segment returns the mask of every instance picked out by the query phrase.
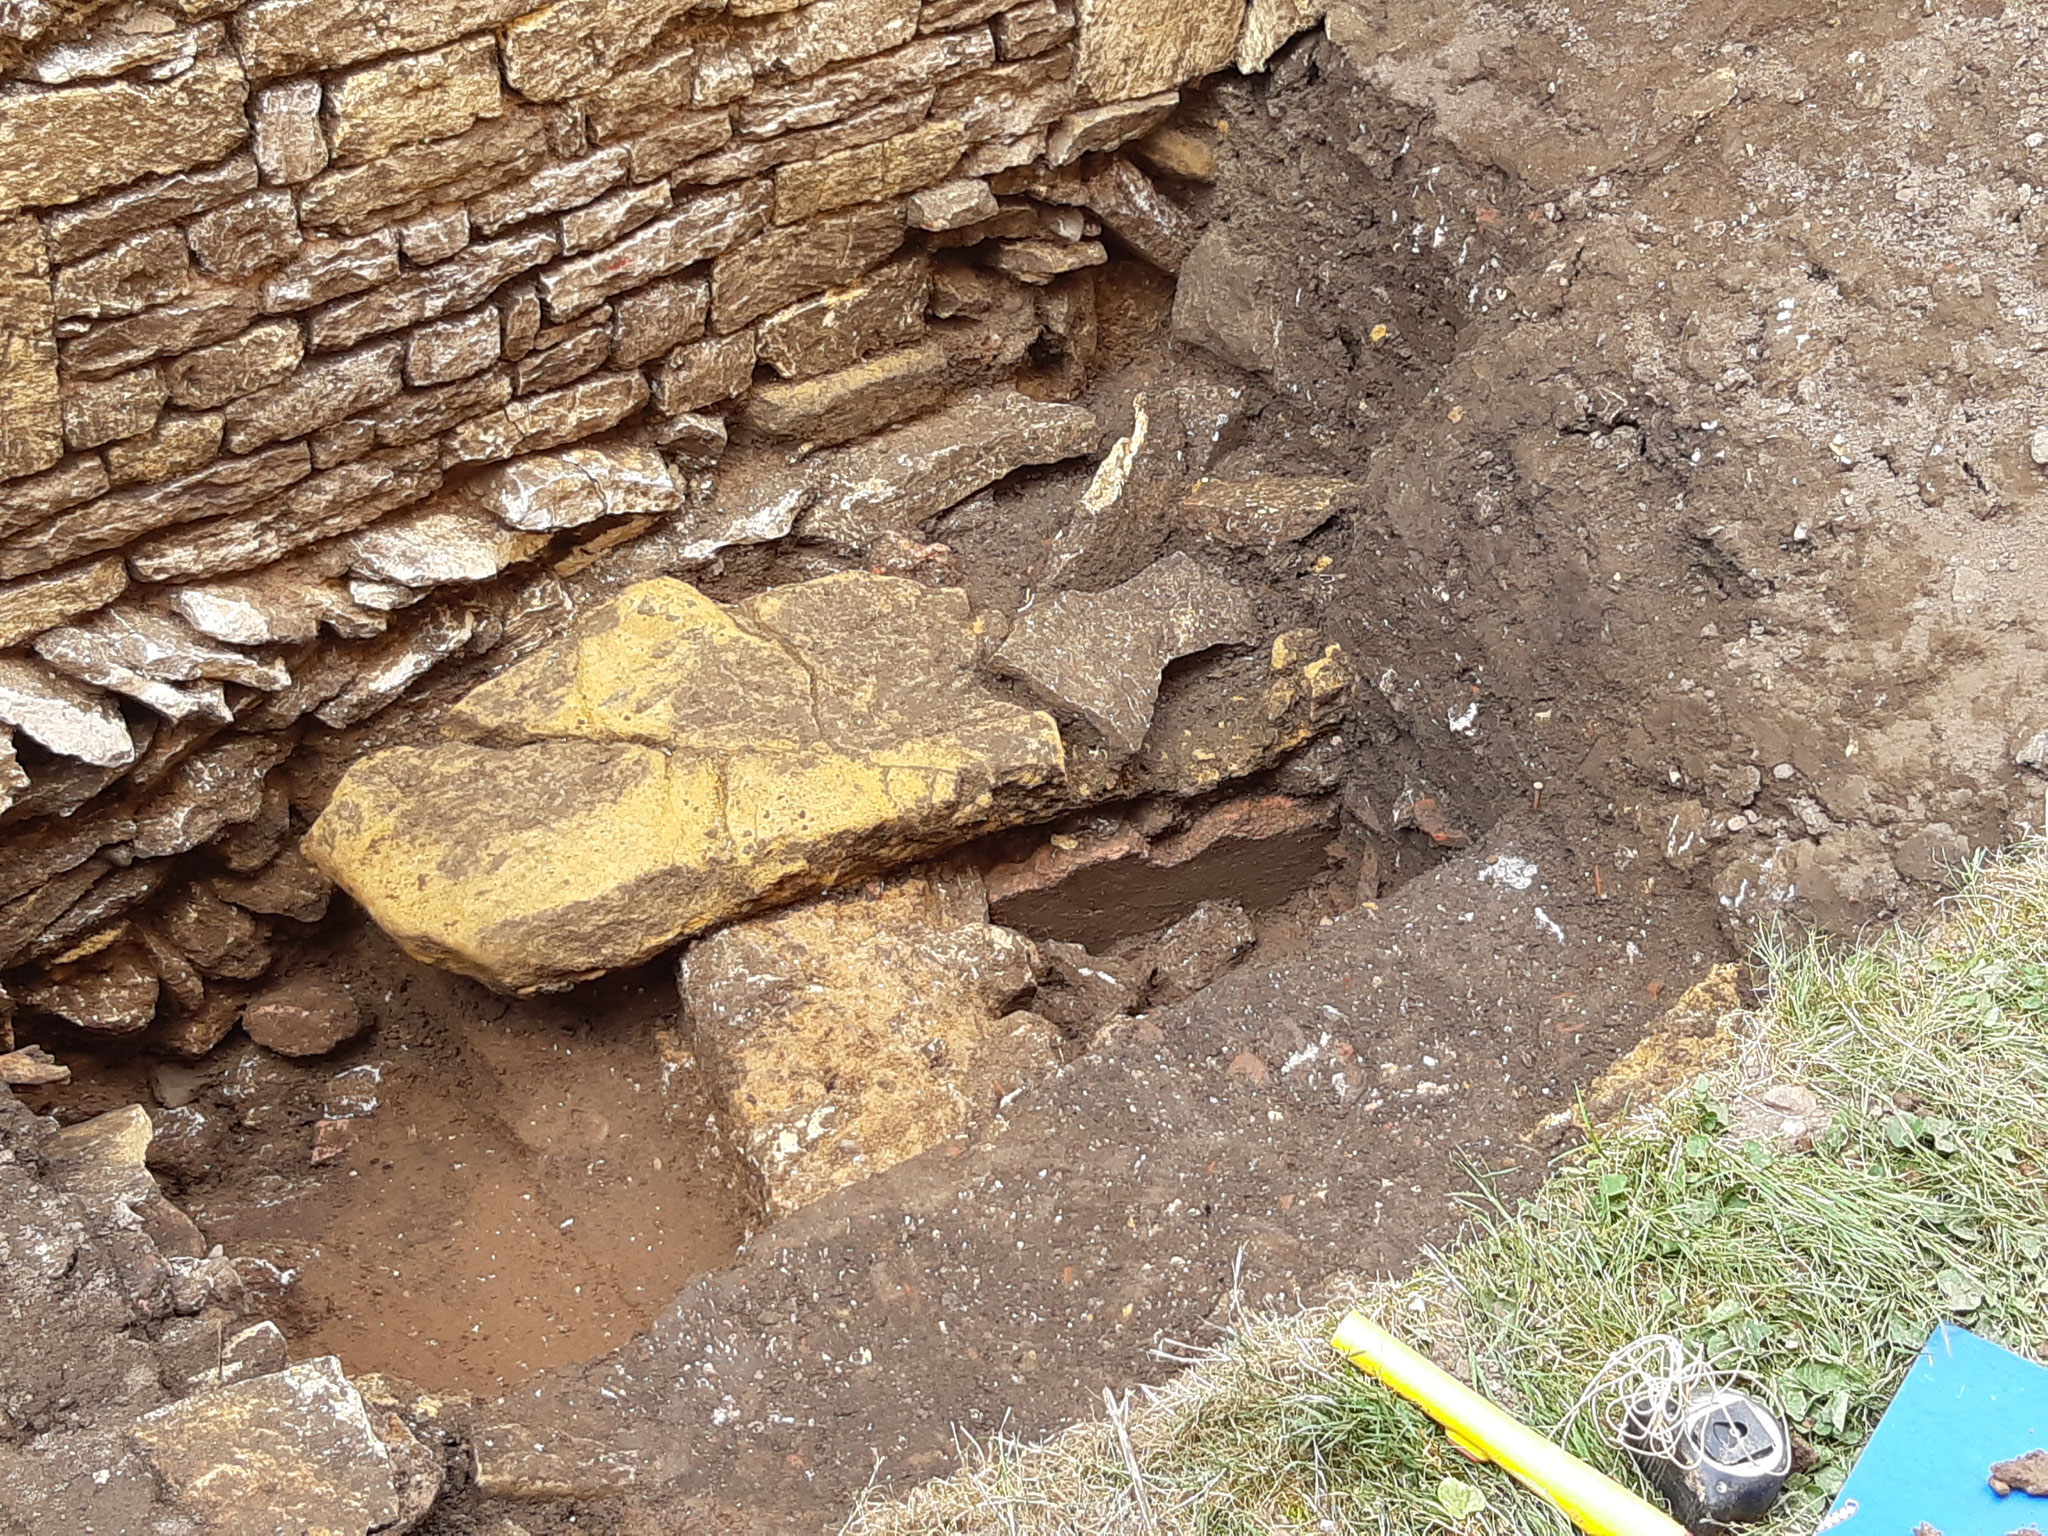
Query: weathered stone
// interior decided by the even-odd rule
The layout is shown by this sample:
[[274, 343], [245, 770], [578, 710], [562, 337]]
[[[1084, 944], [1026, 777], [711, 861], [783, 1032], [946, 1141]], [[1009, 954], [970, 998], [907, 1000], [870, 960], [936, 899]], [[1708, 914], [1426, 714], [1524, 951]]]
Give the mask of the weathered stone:
[[310, 180], [328, 166], [328, 149], [319, 119], [322, 96], [321, 85], [317, 79], [298, 79], [267, 86], [255, 93], [252, 105], [253, 151], [264, 180], [270, 184], [297, 185]]
[[242, 878], [217, 875], [212, 879], [216, 891], [225, 899], [254, 913], [286, 917], [298, 922], [315, 922], [326, 914], [333, 887], [294, 847], [282, 850], [275, 859], [255, 874]]
[[188, 67], [203, 47], [209, 52], [222, 42], [223, 31], [216, 23], [179, 29], [163, 13], [145, 13], [98, 26], [85, 36], [44, 49], [28, 61], [23, 71], [27, 78], [43, 84], [68, 84], [76, 81], [111, 78], [151, 66], [171, 66], [149, 70], [158, 79]]
[[5, 496], [0, 498], [0, 535], [11, 533], [103, 493], [109, 486], [108, 472], [97, 454], [76, 453], [61, 461], [56, 467], [41, 474], [7, 483]]
[[242, 1015], [242, 1027], [259, 1045], [285, 1056], [302, 1057], [323, 1055], [361, 1034], [368, 1024], [350, 991], [341, 983], [310, 973], [278, 981], [250, 999]]
[[160, 85], [123, 80], [40, 91], [22, 91], [0, 98], [0, 213], [27, 206], [69, 203], [148, 174], [180, 171], [222, 157], [237, 146], [249, 131], [243, 111], [247, 90], [241, 70], [230, 57], [204, 59]]
[[231, 451], [244, 454], [276, 439], [299, 436], [388, 400], [400, 389], [403, 345], [395, 341], [369, 345], [349, 354], [310, 362], [285, 382], [236, 400], [225, 409], [225, 442]]
[[258, 315], [257, 295], [240, 287], [211, 286], [194, 289], [175, 301], [137, 315], [96, 324], [83, 335], [66, 340], [60, 350], [67, 372], [84, 377], [101, 377], [130, 370], [163, 355], [182, 353], [219, 341], [244, 329]]
[[184, 291], [190, 274], [185, 241], [177, 229], [163, 229], [143, 234], [56, 270], [54, 292], [57, 318], [81, 316], [97, 319], [128, 315], [175, 298]]
[[463, 133], [481, 118], [494, 117], [504, 110], [494, 41], [488, 34], [465, 38], [446, 47], [398, 57], [345, 72], [326, 83], [323, 119], [333, 166], [349, 166], [375, 159], [401, 146]]
[[1171, 326], [1174, 340], [1205, 350], [1246, 371], [1272, 375], [1301, 334], [1288, 297], [1273, 291], [1265, 266], [1242, 251], [1227, 228], [1218, 224], [1205, 231], [1183, 264], [1176, 287]]
[[1156, 95], [1071, 113], [1052, 128], [1048, 141], [1048, 161], [1055, 166], [1068, 165], [1087, 153], [1111, 150], [1159, 125], [1180, 101], [1177, 92], [1169, 90]]
[[922, 34], [949, 28], [959, 28], [987, 22], [1003, 9], [1008, 0], [925, 0], [920, 9], [919, 29]]
[[30, 475], [56, 464], [65, 452], [54, 330], [56, 316], [41, 232], [33, 218], [0, 218], [0, 480]]
[[1235, 65], [1242, 74], [1262, 72], [1275, 52], [1291, 38], [1319, 23], [1326, 12], [1325, 0], [1249, 0], [1235, 53]]
[[560, 262], [541, 273], [538, 286], [551, 318], [568, 319], [600, 303], [613, 294], [639, 286], [701, 260], [717, 256], [766, 225], [771, 194], [766, 183], [749, 183], [696, 196], [610, 249]]
[[306, 186], [300, 194], [301, 218], [308, 227], [331, 228], [343, 234], [362, 234], [380, 225], [405, 219], [433, 204], [465, 200], [531, 173], [547, 155], [546, 127], [540, 116], [529, 113], [511, 113], [483, 120], [461, 135], [403, 147], [362, 165], [329, 169]]
[[269, 1536], [284, 1529], [360, 1533], [391, 1526], [400, 1514], [391, 1456], [338, 1360], [330, 1355], [185, 1398], [141, 1416], [131, 1431], [168, 1489], [174, 1508], [223, 1536]]
[[474, 246], [430, 269], [408, 275], [369, 292], [331, 304], [312, 316], [309, 340], [313, 351], [340, 350], [374, 335], [475, 306], [508, 279], [553, 257], [558, 247], [553, 232], [539, 228]]
[[[1063, 51], [988, 68], [939, 88], [933, 103], [933, 115], [961, 120], [969, 144], [1016, 140], [1025, 135], [1040, 134], [1074, 106], [1076, 92], [1068, 75], [1068, 57]], [[964, 162], [958, 174], [972, 176], [990, 175], [990, 166], [968, 167]]]
[[1018, 136], [971, 144], [956, 170], [962, 177], [988, 177], [1029, 165], [1043, 159], [1046, 153], [1047, 131], [1042, 127]]
[[[723, 105], [730, 97], [714, 102], [698, 101], [695, 86], [698, 72], [695, 52], [688, 48], [651, 55], [616, 71], [576, 102], [584, 117], [593, 142], [607, 146], [671, 117], [693, 105]], [[735, 60], [750, 86], [751, 68], [742, 56]]]
[[1178, 271], [1195, 244], [1199, 231], [1193, 219], [1171, 201], [1162, 196], [1145, 175], [1125, 159], [1115, 158], [1085, 185], [1086, 205], [1101, 218], [1105, 226], [1143, 259], [1169, 273]]
[[1257, 935], [1242, 907], [1235, 902], [1205, 901], [1185, 918], [1175, 924], [1142, 952], [1141, 959], [1152, 969], [1150, 1001], [1157, 1005], [1181, 1001], [1215, 982], [1257, 944]]
[[739, 140], [675, 169], [676, 182], [712, 185], [759, 175], [789, 161], [822, 158], [842, 150], [869, 144], [909, 131], [927, 120], [934, 92], [928, 89], [905, 96], [887, 99], [838, 122], [776, 138]]
[[802, 377], [849, 366], [872, 352], [916, 341], [923, 333], [928, 287], [928, 265], [921, 254], [882, 267], [857, 284], [831, 291], [766, 318], [759, 327], [757, 349], [761, 360], [772, 365], [785, 378]]
[[1079, 0], [1077, 80], [1097, 102], [1116, 102], [1167, 90], [1223, 68], [1233, 57], [1245, 11], [1239, 0]]
[[250, 914], [219, 899], [205, 882], [194, 882], [181, 888], [153, 914], [161, 934], [206, 975], [249, 981], [267, 969], [272, 959], [265, 933]]
[[225, 422], [218, 413], [192, 414], [170, 413], [162, 417], [148, 433], [109, 444], [105, 450], [106, 474], [114, 485], [152, 484], [193, 472], [210, 462], [218, 453]]
[[554, 0], [511, 22], [504, 30], [504, 66], [507, 83], [532, 101], [553, 101], [602, 84], [617, 68], [646, 51], [648, 44], [671, 19], [696, 7], [700, 0], [625, 0], [609, 4], [601, 0]]
[[[670, 174], [727, 143], [731, 137], [730, 115], [722, 109], [715, 111], [677, 114], [632, 140], [628, 146], [634, 179], [645, 180]], [[681, 180], [695, 179], [684, 175]]]
[[1025, 3], [1002, 12], [994, 18], [993, 29], [998, 57], [1006, 61], [1018, 60], [1040, 54], [1073, 33], [1075, 23], [1071, 14], [1063, 11], [1051, 0], [1025, 0]]
[[331, 69], [388, 54], [434, 48], [471, 33], [486, 31], [518, 17], [531, 0], [427, 0], [396, 11], [376, 0], [259, 0], [237, 12], [234, 25], [237, 49], [252, 77], [260, 79]]
[[497, 460], [556, 447], [618, 424], [648, 402], [648, 383], [639, 373], [605, 373], [581, 380], [565, 389], [513, 400], [499, 410], [463, 422], [450, 433], [443, 450], [444, 464]]
[[450, 320], [422, 326], [407, 338], [403, 375], [407, 383], [420, 388], [471, 376], [497, 361], [501, 343], [500, 317], [494, 308], [484, 307]]
[[944, 178], [958, 161], [965, 143], [958, 121], [939, 121], [877, 143], [838, 152], [819, 160], [782, 164], [775, 173], [775, 216], [777, 223], [788, 223], [855, 204], [879, 202], [907, 194]]
[[589, 618], [581, 629], [473, 691], [450, 716], [449, 729], [471, 740], [374, 754], [353, 766], [305, 843], [305, 852], [415, 954], [507, 987], [551, 986], [643, 958], [775, 895], [799, 895], [1021, 814], [1006, 796], [1059, 777], [1062, 753], [1049, 719], [991, 698], [973, 678], [978, 645], [964, 596], [898, 580], [849, 575], [774, 589], [727, 612], [674, 579], [641, 583]]
[[351, 462], [372, 451], [376, 443], [375, 425], [366, 418], [352, 418], [323, 428], [311, 435], [308, 441], [314, 470], [323, 470]]
[[1128, 152], [1157, 175], [1204, 184], [1213, 183], [1217, 174], [1216, 154], [1209, 144], [1192, 134], [1173, 127], [1159, 127], [1131, 142]]
[[99, 551], [120, 546], [140, 534], [173, 523], [237, 511], [253, 505], [305, 475], [311, 467], [304, 445], [291, 445], [244, 458], [220, 460], [191, 475], [134, 490], [118, 492], [51, 519], [0, 546], [0, 578], [12, 578], [48, 569]]
[[434, 208], [405, 222], [398, 229], [400, 244], [407, 258], [417, 265], [428, 265], [445, 260], [466, 248], [471, 240], [471, 227], [466, 206], [456, 203]]
[[[707, 414], [684, 413], [657, 420], [650, 428], [650, 436], [665, 448], [671, 457], [688, 466], [708, 467], [722, 457], [729, 442], [729, 431], [722, 417]], [[788, 534], [794, 515], [792, 508], [789, 518], [760, 539], [736, 538], [723, 540], [718, 547], [737, 542], [761, 542]]]
[[86, 688], [26, 657], [0, 657], [0, 721], [58, 755], [109, 768], [124, 768], [136, 759], [136, 747], [119, 709], [103, 695]]
[[137, 817], [133, 848], [138, 857], [163, 858], [188, 851], [214, 838], [227, 827], [255, 819], [263, 807], [264, 777], [286, 754], [287, 746], [273, 737], [245, 736], [195, 754], [171, 770]]
[[710, 338], [675, 349], [652, 379], [651, 396], [656, 410], [670, 416], [693, 412], [711, 404], [745, 393], [752, 383], [755, 366], [755, 340], [752, 333], [743, 331], [727, 336]]
[[563, 1432], [553, 1427], [540, 1431], [515, 1423], [480, 1425], [471, 1436], [477, 1488], [485, 1498], [523, 1500], [592, 1500], [613, 1498], [633, 1488], [640, 1480], [643, 1462], [636, 1452], [610, 1443]]
[[620, 296], [613, 301], [613, 346], [610, 359], [615, 367], [633, 367], [702, 336], [711, 298], [708, 282], [700, 279], [668, 279]]
[[1105, 593], [1065, 592], [1023, 611], [993, 662], [999, 670], [1021, 679], [1043, 697], [1082, 716], [1099, 732], [1114, 753], [1134, 753], [1144, 741], [1156, 703], [1160, 676], [1169, 660], [1217, 645], [1247, 642], [1256, 637], [1256, 616], [1243, 592], [1178, 553]]
[[657, 181], [617, 191], [563, 217], [561, 227], [562, 250], [565, 256], [606, 247], [671, 207], [672, 199], [667, 182]]
[[168, 392], [161, 373], [153, 366], [99, 381], [71, 380], [63, 386], [61, 403], [66, 444], [75, 449], [91, 448], [149, 431], [156, 423]]
[[915, 33], [920, 0], [812, 0], [802, 8], [784, 13], [755, 46], [754, 67], [756, 74], [776, 73], [799, 79], [844, 60], [861, 59], [910, 41]]
[[630, 158], [627, 149], [618, 147], [603, 149], [571, 162], [548, 165], [525, 179], [480, 196], [468, 208], [473, 226], [485, 235], [530, 218], [582, 206], [623, 181], [628, 174]]
[[927, 188], [912, 195], [907, 202], [907, 221], [911, 227], [932, 232], [961, 228], [995, 216], [999, 211], [997, 200], [984, 180], [963, 178]]
[[485, 512], [463, 506], [424, 510], [389, 519], [353, 536], [347, 545], [351, 569], [359, 575], [423, 590], [448, 582], [485, 581], [547, 546], [546, 535], [512, 530]]
[[763, 437], [831, 445], [871, 432], [934, 408], [945, 396], [948, 361], [945, 348], [935, 341], [882, 354], [854, 366], [814, 378], [763, 383], [754, 389], [741, 410], [749, 427]]
[[45, 1086], [70, 1082], [71, 1070], [56, 1061], [44, 1047], [31, 1045], [0, 1054], [0, 1083], [9, 1086]]
[[537, 350], [513, 365], [512, 373], [515, 392], [521, 394], [559, 388], [594, 371], [604, 363], [610, 351], [609, 312], [599, 311], [588, 317], [591, 322], [582, 330], [544, 350]]
[[234, 338], [172, 358], [165, 371], [170, 398], [179, 405], [210, 410], [290, 379], [304, 356], [300, 326], [293, 320], [264, 321]]
[[1214, 539], [1241, 548], [1270, 548], [1307, 537], [1340, 512], [1364, 506], [1367, 487], [1359, 481], [1297, 477], [1264, 476], [1248, 481], [1198, 480], [1182, 504], [1189, 523]]
[[1028, 283], [1045, 284], [1060, 275], [1107, 263], [1107, 250], [1100, 242], [1092, 240], [1066, 241], [1047, 239], [1022, 239], [996, 242], [987, 248], [984, 260], [993, 270]]
[[552, 532], [611, 516], [635, 516], [676, 510], [683, 505], [683, 493], [660, 454], [627, 444], [583, 446], [523, 458], [485, 472], [470, 485], [476, 500], [511, 528], [535, 532]]
[[21, 989], [20, 999], [24, 1008], [56, 1016], [87, 1033], [110, 1036], [132, 1035], [148, 1027], [156, 1012], [159, 983], [141, 951], [127, 945], [119, 945], [75, 964], [55, 966], [41, 981]]
[[0, 649], [26, 644], [40, 633], [79, 615], [104, 606], [125, 591], [127, 580], [126, 568], [116, 555], [0, 586]]
[[885, 204], [826, 215], [801, 225], [778, 227], [725, 253], [713, 264], [713, 327], [720, 332], [730, 332], [800, 299], [855, 279], [894, 254], [906, 236], [901, 206]]
[[380, 446], [399, 447], [422, 443], [462, 423], [498, 410], [512, 398], [513, 389], [509, 371], [500, 369], [446, 385], [405, 392], [367, 415]]
[[437, 664], [467, 647], [476, 635], [476, 614], [465, 608], [450, 606], [430, 611], [413, 628], [393, 635], [342, 673], [342, 687], [313, 712], [321, 722], [337, 729], [356, 724], [388, 706]]
[[290, 678], [281, 663], [266, 662], [247, 653], [206, 640], [174, 616], [133, 606], [103, 611], [79, 623], [51, 629], [38, 638], [33, 649], [45, 662], [81, 680], [128, 694], [154, 706], [155, 691], [148, 685], [218, 679], [268, 691], [286, 686]]
[[217, 209], [193, 221], [185, 230], [193, 254], [204, 272], [223, 279], [240, 280], [290, 260], [305, 244], [298, 227], [295, 205], [289, 192], [274, 189], [258, 192]]
[[248, 154], [237, 154], [213, 166], [163, 177], [153, 177], [90, 201], [52, 210], [42, 217], [51, 260], [68, 264], [127, 236], [188, 219], [255, 189], [258, 179], [257, 166]]
[[1050, 463], [1092, 452], [1100, 440], [1100, 426], [1092, 413], [1080, 407], [1038, 401], [1011, 390], [987, 390], [970, 393], [931, 415], [833, 453], [817, 455], [807, 466], [808, 500], [801, 524], [806, 535], [862, 550], [882, 531], [917, 534], [930, 519], [1025, 465]]
[[394, 231], [384, 230], [350, 240], [315, 239], [305, 242], [296, 258], [286, 267], [266, 280], [262, 289], [262, 310], [273, 313], [305, 308], [373, 288], [398, 276], [398, 241]]
[[1033, 948], [1016, 934], [988, 924], [971, 881], [915, 876], [875, 889], [826, 899], [733, 926], [689, 948], [679, 968], [679, 986], [694, 1028], [693, 1046], [727, 1127], [759, 1178], [765, 1209], [784, 1214], [894, 1166], [968, 1129], [1029, 1075], [1054, 1068], [1054, 1033], [1042, 1018], [1009, 1011], [1033, 986]]
[[[440, 485], [440, 474], [431, 445], [390, 450], [330, 469], [249, 511], [143, 541], [128, 551], [129, 565], [139, 579], [156, 582], [197, 580], [264, 565], [295, 549], [362, 528], [388, 512], [429, 495]], [[322, 617], [336, 616], [330, 603], [322, 608]]]

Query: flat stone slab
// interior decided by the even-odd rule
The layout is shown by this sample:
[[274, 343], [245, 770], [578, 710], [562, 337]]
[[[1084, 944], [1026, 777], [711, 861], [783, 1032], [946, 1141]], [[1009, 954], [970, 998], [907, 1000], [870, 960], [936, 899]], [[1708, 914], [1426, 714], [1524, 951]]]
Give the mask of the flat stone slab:
[[303, 844], [306, 855], [413, 955], [511, 990], [551, 989], [647, 959], [685, 937], [752, 911], [916, 859], [978, 831], [1026, 818], [1030, 790], [1064, 783], [1064, 750], [1052, 718], [993, 696], [974, 675], [981, 642], [964, 593], [851, 572], [773, 590], [726, 608], [672, 577], [640, 583], [589, 616], [579, 629], [474, 690], [450, 712], [447, 743], [377, 752], [352, 766]]
[[764, 1203], [771, 1212], [788, 1212], [915, 1156], [982, 1120], [1030, 1071], [1051, 1069], [1056, 1031], [1036, 1014], [1009, 1011], [1032, 988], [1035, 956], [1028, 940], [988, 923], [979, 879], [915, 876], [880, 887], [832, 897], [731, 926], [691, 947], [678, 969], [679, 986], [692, 1021], [697, 1054], [718, 1098], [722, 1121], [760, 1177]]
[[1334, 478], [1262, 476], [1242, 481], [1211, 479], [1198, 480], [1182, 504], [1189, 523], [1218, 541], [1237, 547], [1269, 549], [1307, 537], [1340, 512], [1364, 506], [1367, 490], [1361, 482]]

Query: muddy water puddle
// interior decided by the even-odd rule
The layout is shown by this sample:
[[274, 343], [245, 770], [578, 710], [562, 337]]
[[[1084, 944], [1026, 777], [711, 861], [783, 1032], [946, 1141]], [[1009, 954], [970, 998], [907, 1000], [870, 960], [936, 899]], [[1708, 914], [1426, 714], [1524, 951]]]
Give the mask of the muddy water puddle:
[[698, 1085], [673, 1044], [678, 1000], [666, 968], [649, 968], [556, 998], [510, 999], [410, 962], [374, 932], [352, 931], [309, 964], [349, 984], [374, 1025], [358, 1043], [317, 1061], [286, 1061], [237, 1038], [197, 1065], [106, 1060], [57, 1044], [78, 1077], [36, 1104], [67, 1119], [139, 1101], [158, 1119], [160, 1175], [212, 1244], [269, 1261], [293, 1277], [273, 1305], [301, 1356], [337, 1353], [351, 1372], [385, 1371], [431, 1386], [495, 1395], [535, 1370], [605, 1353], [647, 1325], [690, 1276], [728, 1261], [743, 1238], [748, 1212], [737, 1168], [716, 1144]]

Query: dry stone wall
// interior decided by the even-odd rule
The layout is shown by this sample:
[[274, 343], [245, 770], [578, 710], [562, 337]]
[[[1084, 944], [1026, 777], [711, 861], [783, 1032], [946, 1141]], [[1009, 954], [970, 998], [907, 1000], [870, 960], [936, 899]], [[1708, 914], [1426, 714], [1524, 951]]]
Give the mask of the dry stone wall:
[[0, 977], [0, 1035], [16, 1001], [108, 1034], [157, 1027], [159, 1044], [201, 1051], [219, 1038], [271, 956], [270, 925], [319, 916], [327, 888], [294, 851], [282, 770], [308, 733], [360, 726], [450, 662], [522, 655], [573, 614], [572, 573], [638, 551], [638, 575], [683, 569], [729, 545], [806, 531], [858, 551], [1022, 465], [1095, 450], [1094, 435], [1008, 387], [1033, 346], [1084, 363], [1103, 236], [1171, 271], [1193, 238], [1185, 218], [1117, 148], [1161, 122], [1185, 82], [1234, 62], [1252, 69], [1315, 13], [1304, 0], [970, 0], [259, 0], [36, 4], [0, 8]]

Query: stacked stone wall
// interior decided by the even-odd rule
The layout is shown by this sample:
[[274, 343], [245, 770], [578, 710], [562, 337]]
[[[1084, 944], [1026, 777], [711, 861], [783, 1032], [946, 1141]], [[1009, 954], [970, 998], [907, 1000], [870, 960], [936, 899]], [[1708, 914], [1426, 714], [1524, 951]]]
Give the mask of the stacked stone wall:
[[1184, 83], [1234, 62], [1253, 68], [1313, 15], [1298, 0], [606, 0], [164, 0], [108, 7], [22, 6], [0, 17], [0, 350], [0, 972], [16, 1001], [108, 1034], [157, 1026], [160, 1044], [202, 1050], [231, 1025], [241, 988], [270, 965], [274, 925], [318, 917], [327, 891], [294, 851], [284, 769], [311, 734], [359, 727], [451, 663], [502, 664], [573, 613], [572, 573], [647, 546], [635, 570], [678, 570], [731, 544], [786, 536], [817, 491], [789, 463], [977, 395], [982, 457], [1004, 468], [1092, 448], [1033, 454], [1041, 423], [996, 394], [1037, 351], [1083, 368], [1093, 325], [1090, 275], [1113, 245], [1171, 271], [1192, 238], [1184, 216], [1118, 148], [1162, 122]]

